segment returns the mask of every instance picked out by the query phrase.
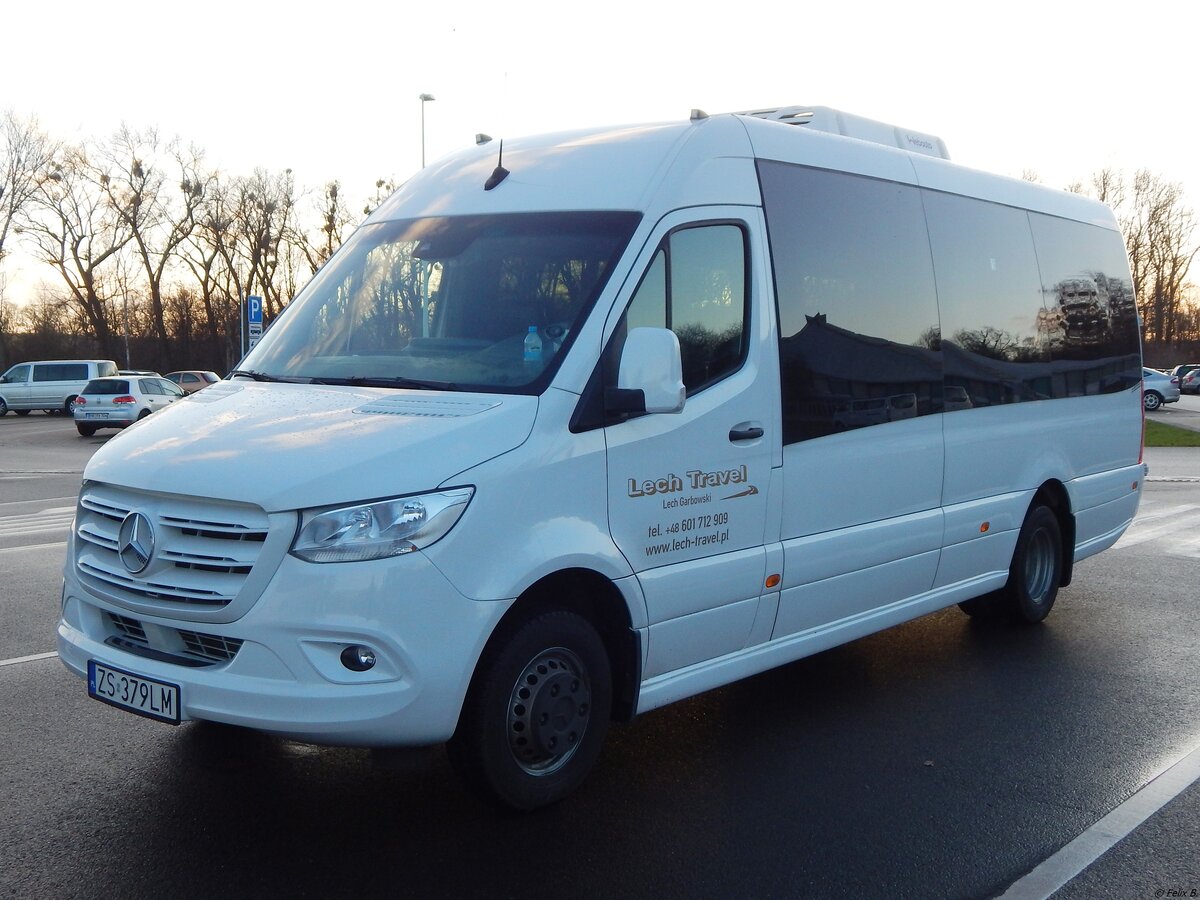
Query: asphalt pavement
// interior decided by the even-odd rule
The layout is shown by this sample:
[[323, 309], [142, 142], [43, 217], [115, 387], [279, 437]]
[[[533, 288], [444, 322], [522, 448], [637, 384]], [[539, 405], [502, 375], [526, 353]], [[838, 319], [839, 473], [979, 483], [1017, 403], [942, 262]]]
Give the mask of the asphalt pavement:
[[[83, 464], [111, 434], [79, 439], [68, 419], [37, 415], [0, 419], [0, 778], [0, 898], [335, 897], [364, 893], [408, 897], [845, 897], [955, 897], [1166, 898], [1200, 896], [1200, 789], [1192, 773], [1200, 752], [1200, 448], [1147, 448], [1149, 474], [1138, 519], [1116, 548], [1085, 561], [1044, 626], [1022, 630], [982, 626], [953, 608], [660, 710], [613, 729], [595, 772], [575, 797], [529, 817], [499, 815], [464, 791], [440, 749], [387, 751], [324, 748], [195, 723], [175, 728], [130, 716], [91, 700], [53, 654], [59, 570]], [[1200, 398], [1187, 397], [1147, 417], [1200, 430]]]

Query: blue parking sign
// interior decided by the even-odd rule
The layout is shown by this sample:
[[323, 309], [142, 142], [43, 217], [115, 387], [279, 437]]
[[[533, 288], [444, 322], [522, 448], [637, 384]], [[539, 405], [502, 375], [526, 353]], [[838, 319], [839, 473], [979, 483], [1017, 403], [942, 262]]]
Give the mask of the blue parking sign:
[[251, 324], [262, 324], [263, 319], [262, 298], [258, 296], [248, 296], [247, 301], [247, 322]]

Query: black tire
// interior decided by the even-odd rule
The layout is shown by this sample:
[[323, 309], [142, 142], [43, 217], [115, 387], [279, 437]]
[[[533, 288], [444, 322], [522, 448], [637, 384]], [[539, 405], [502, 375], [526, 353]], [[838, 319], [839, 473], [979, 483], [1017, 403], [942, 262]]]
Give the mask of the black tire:
[[137, 420], [139, 421], [148, 417], [151, 413], [151, 409], [144, 409], [140, 411]]
[[69, 416], [73, 415], [73, 404], [77, 397], [72, 395], [65, 400], [61, 410], [62, 414]]
[[6, 402], [3, 398], [0, 398], [0, 416], [3, 416], [7, 414], [9, 408]]
[[28, 416], [31, 411], [27, 409], [21, 409], [19, 410], [14, 410], [15, 414], [19, 416]]
[[93, 436], [97, 430], [95, 426], [84, 424], [76, 421], [76, 427], [78, 432], [81, 436], [88, 437]]
[[1144, 409], [1147, 411], [1154, 411], [1160, 408], [1163, 404], [1163, 398], [1157, 391], [1145, 391], [1143, 399]]
[[609, 660], [602, 640], [587, 619], [569, 611], [551, 610], [534, 616], [500, 632], [488, 647], [474, 675], [456, 731], [447, 748], [452, 764], [471, 786], [488, 799], [512, 810], [527, 811], [553, 803], [573, 792], [586, 777], [601, 749], [611, 713], [611, 676]]
[[972, 617], [985, 618], [1005, 617], [1021, 623], [1034, 624], [1044, 621], [1054, 604], [1062, 577], [1063, 551], [1061, 529], [1057, 517], [1049, 507], [1039, 504], [1030, 509], [1021, 527], [1009, 572], [1009, 578], [1003, 589], [958, 604], [961, 609]]

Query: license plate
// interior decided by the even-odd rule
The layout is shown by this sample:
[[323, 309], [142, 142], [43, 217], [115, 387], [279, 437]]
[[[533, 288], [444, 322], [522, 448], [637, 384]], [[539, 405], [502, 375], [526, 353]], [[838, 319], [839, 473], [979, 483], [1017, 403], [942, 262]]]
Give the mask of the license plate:
[[119, 708], [150, 718], [176, 725], [180, 724], [180, 686], [104, 665], [94, 660], [88, 660], [88, 692], [91, 697]]
[[89, 412], [84, 414], [87, 419], [107, 419], [109, 414], [105, 412]]

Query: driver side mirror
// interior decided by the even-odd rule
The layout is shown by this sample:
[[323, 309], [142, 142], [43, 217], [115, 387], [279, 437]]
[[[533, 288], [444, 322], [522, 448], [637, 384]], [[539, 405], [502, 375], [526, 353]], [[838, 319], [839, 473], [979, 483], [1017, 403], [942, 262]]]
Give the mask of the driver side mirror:
[[605, 407], [609, 412], [646, 413], [678, 413], [683, 410], [686, 392], [682, 377], [681, 353], [678, 338], [671, 330], [664, 328], [638, 327], [629, 332], [621, 354], [617, 386], [605, 391]]

